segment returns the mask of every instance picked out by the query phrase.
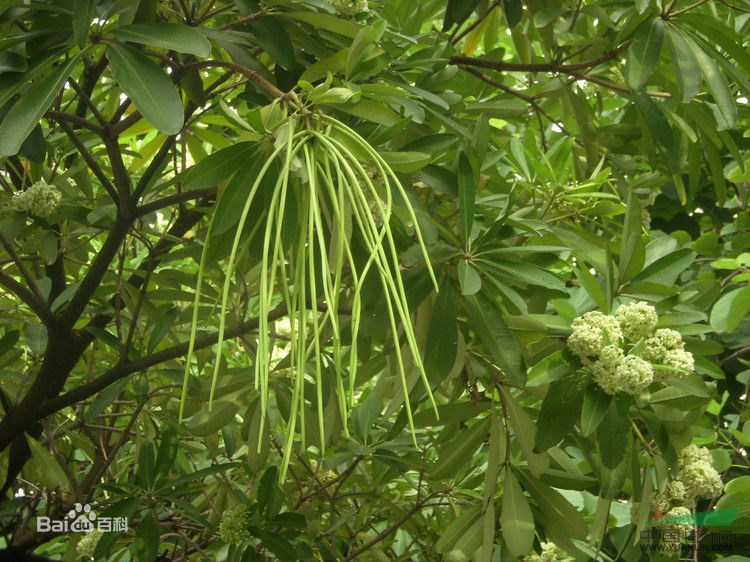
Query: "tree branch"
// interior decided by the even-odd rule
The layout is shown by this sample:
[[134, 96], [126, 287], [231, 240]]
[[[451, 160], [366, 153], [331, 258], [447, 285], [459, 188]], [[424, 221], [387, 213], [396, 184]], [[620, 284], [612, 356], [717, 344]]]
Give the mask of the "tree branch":
[[[114, 202], [118, 201], [117, 190], [96, 161], [92, 154], [65, 120], [61, 116], [59, 120], [56, 116], [57, 112], [52, 113], [48, 112], [49, 116], [56, 120], [76, 148], [84, 159], [88, 167], [97, 178]], [[59, 114], [62, 116], [68, 114]]]
[[55, 319], [49, 308], [44, 301], [40, 301], [35, 295], [3, 270], [0, 270], [0, 285], [5, 287], [14, 294], [32, 310], [40, 319], [45, 326], [54, 325]]
[[[98, 377], [65, 393], [45, 403], [39, 410], [37, 419], [41, 419], [64, 408], [75, 404], [92, 396], [117, 381], [129, 375], [168, 361], [181, 357], [187, 354], [190, 342], [184, 342], [171, 347], [134, 360], [121, 363], [110, 369]], [[224, 335], [225, 339], [233, 338], [258, 328], [259, 318], [254, 317], [226, 330]], [[218, 340], [218, 331], [195, 338], [194, 350], [202, 349], [216, 344]], [[287, 311], [285, 306], [280, 306], [269, 313], [269, 320], [276, 320], [286, 315]]]
[[213, 186], [208, 188], [186, 191], [178, 193], [158, 199], [142, 205], [136, 209], [136, 216], [141, 217], [150, 213], [173, 205], [208, 196], [212, 196], [216, 193], [217, 187]]
[[[279, 89], [255, 71], [230, 61], [216, 60], [207, 60], [186, 64], [181, 67], [184, 72], [196, 69], [216, 67], [221, 67], [230, 69], [244, 76], [254, 83], [273, 97], [279, 99], [283, 98], [288, 95]], [[296, 96], [291, 92], [292, 101], [296, 101]]]
[[566, 64], [557, 62], [545, 63], [517, 63], [502, 61], [494, 61], [480, 58], [461, 56], [454, 56], [450, 59], [453, 64], [481, 67], [501, 71], [538, 72], [544, 72], [570, 74], [576, 71], [589, 69], [609, 61], [617, 58], [620, 52], [629, 46], [628, 42], [608, 52], [599, 57], [578, 63]]
[[9, 283], [16, 286], [16, 294], [20, 297], [19, 288], [26, 296], [26, 301], [47, 327], [49, 327], [55, 324], [56, 320], [49, 307], [45, 299], [31, 274], [26, 268], [10, 242], [2, 231], [0, 231], [0, 241], [18, 269], [21, 275], [28, 285], [29, 289], [27, 290], [9, 275], [3, 272], [3, 275], [8, 277], [5, 279], [5, 284]]

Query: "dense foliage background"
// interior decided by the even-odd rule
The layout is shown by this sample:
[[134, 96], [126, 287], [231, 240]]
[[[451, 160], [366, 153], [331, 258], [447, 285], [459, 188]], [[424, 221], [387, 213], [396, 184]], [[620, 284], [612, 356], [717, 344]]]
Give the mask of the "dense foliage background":
[[[0, 505], [0, 524], [5, 560], [25, 560], [29, 551], [53, 560], [555, 560], [625, 560], [677, 558], [747, 560], [750, 525], [748, 362], [750, 343], [749, 1], [745, 0], [498, 1], [480, 0], [313, 0], [7, 1], [0, 2], [0, 389], [0, 475], [7, 476]], [[360, 332], [352, 342], [352, 271], [342, 271], [340, 334], [308, 332], [323, 348], [298, 364], [287, 357], [301, 326], [326, 310], [321, 298], [291, 322], [284, 302], [292, 282], [273, 300], [271, 372], [263, 408], [255, 377], [262, 242], [249, 227], [269, 222], [275, 176], [242, 230], [239, 212], [262, 163], [284, 140], [283, 126], [292, 114], [331, 116], [359, 133], [398, 175], [408, 194], [440, 288], [435, 292], [404, 198], [397, 198], [390, 221], [416, 340], [437, 408], [433, 408], [402, 326], [394, 335], [378, 285], [363, 285]], [[575, 319], [594, 310], [608, 316], [637, 301], [652, 304], [658, 324], [623, 341], [624, 352], [647, 357], [653, 329], [675, 329], [693, 361], [689, 369], [669, 368], [652, 384], [608, 395], [595, 368], [594, 357], [574, 353], [565, 345]], [[36, 517], [64, 518], [76, 503], [89, 503], [100, 517], [128, 517], [128, 530], [101, 534], [37, 532]], [[679, 503], [686, 513], [720, 510], [726, 517], [663, 526], [650, 520]], [[697, 488], [675, 500], [674, 482], [687, 483], [690, 466], [699, 483], [720, 472], [724, 491]], [[236, 229], [247, 248], [233, 268], [226, 311], [219, 305]], [[220, 319], [227, 323], [217, 385], [208, 411]], [[353, 353], [358, 372], [334, 371], [334, 347]], [[366, 262], [369, 252], [348, 217], [354, 263]], [[195, 338], [182, 421], [178, 413], [191, 333]], [[682, 545], [667, 544], [663, 530], [681, 529]], [[399, 365], [404, 367], [412, 415], [407, 414]], [[210, 217], [213, 241], [201, 263]], [[323, 358], [323, 377], [315, 381], [315, 356]], [[193, 305], [199, 271], [203, 284], [198, 306]], [[293, 382], [307, 374], [300, 397]], [[352, 405], [342, 418], [343, 392]], [[288, 435], [290, 415], [301, 417]]]

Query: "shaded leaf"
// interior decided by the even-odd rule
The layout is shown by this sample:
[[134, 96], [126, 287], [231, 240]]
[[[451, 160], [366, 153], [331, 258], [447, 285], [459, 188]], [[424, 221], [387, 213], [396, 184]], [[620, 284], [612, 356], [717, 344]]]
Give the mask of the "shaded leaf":
[[72, 70], [78, 63], [79, 53], [64, 63], [50, 74], [38, 82], [14, 104], [0, 124], [1, 133], [0, 138], [0, 157], [14, 155], [19, 152], [23, 143], [31, 133], [54, 101], [63, 85], [67, 80]]
[[519, 557], [528, 553], [532, 548], [535, 532], [535, 526], [530, 506], [517, 479], [512, 470], [506, 469], [504, 482], [501, 517], [500, 518], [503, 540], [509, 551], [513, 556]]
[[658, 16], [644, 22], [635, 33], [629, 52], [625, 73], [627, 83], [634, 90], [641, 90], [653, 72], [657, 64], [664, 37], [664, 21]]
[[167, 49], [190, 54], [203, 58], [210, 56], [211, 52], [211, 45], [204, 35], [195, 29], [181, 24], [171, 23], [140, 23], [114, 28], [109, 31], [112, 35], [121, 41], [131, 42], [149, 46]]
[[123, 45], [110, 44], [106, 50], [112, 72], [116, 80], [143, 116], [161, 132], [168, 135], [176, 135], [182, 128], [184, 119], [181, 99], [177, 89], [165, 72], [152, 60], [141, 53]]

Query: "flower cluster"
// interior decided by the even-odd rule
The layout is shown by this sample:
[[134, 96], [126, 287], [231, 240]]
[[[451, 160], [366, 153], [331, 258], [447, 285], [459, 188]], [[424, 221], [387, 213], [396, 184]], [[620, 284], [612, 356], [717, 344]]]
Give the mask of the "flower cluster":
[[42, 180], [35, 183], [26, 190], [15, 194], [10, 202], [10, 208], [16, 211], [26, 212], [39, 217], [47, 217], [53, 214], [57, 209], [62, 199], [62, 195], [58, 188]]
[[686, 498], [704, 497], [708, 498], [717, 496], [722, 492], [723, 486], [720, 476], [714, 467], [711, 454], [707, 449], [692, 444], [679, 452], [679, 471], [676, 479], [684, 485]]
[[657, 365], [654, 370], [654, 380], [662, 381], [670, 376], [684, 372], [692, 372], [694, 368], [694, 359], [691, 353], [684, 350], [684, 343], [679, 332], [669, 329], [659, 329], [650, 337], [646, 339], [642, 356], [653, 364]]
[[606, 345], [619, 345], [622, 335], [621, 328], [616, 318], [604, 314], [598, 311], [591, 311], [575, 319], [572, 324], [572, 333], [568, 340], [568, 346], [572, 352], [582, 358], [598, 355]]
[[354, 15], [368, 11], [368, 0], [329, 0], [330, 4], [334, 7], [339, 14], [344, 15]]
[[250, 541], [252, 536], [248, 528], [249, 520], [248, 507], [242, 503], [228, 508], [223, 514], [219, 526], [219, 532], [223, 541], [229, 544], [239, 544]]
[[101, 530], [94, 530], [83, 535], [76, 545], [76, 550], [79, 555], [86, 559], [93, 559], [96, 547], [103, 533]]
[[652, 508], [666, 512], [670, 515], [678, 515], [683, 513], [670, 513], [674, 508], [689, 506], [699, 497], [709, 498], [717, 496], [723, 491], [723, 484], [720, 476], [714, 467], [710, 452], [705, 448], [692, 444], [679, 452], [678, 457], [678, 470], [675, 478], [669, 481], [662, 492], [656, 494], [652, 502]]
[[551, 542], [545, 542], [541, 544], [542, 550], [540, 554], [535, 552], [524, 557], [523, 562], [546, 562], [567, 561], [574, 559], [570, 556], [556, 545]]
[[620, 306], [612, 316], [595, 310], [575, 319], [572, 324], [572, 332], [567, 342], [568, 348], [590, 368], [595, 382], [609, 395], [621, 392], [633, 395], [641, 392], [654, 381], [662, 381], [671, 376], [686, 375], [694, 370], [693, 354], [685, 351], [681, 335], [676, 331], [668, 329], [656, 329], [658, 316], [653, 306], [643, 301]]
[[635, 342], [646, 336], [650, 335], [655, 329], [658, 322], [658, 317], [654, 307], [642, 301], [627, 305], [621, 306], [617, 309], [615, 316], [621, 326], [623, 334], [628, 340]]

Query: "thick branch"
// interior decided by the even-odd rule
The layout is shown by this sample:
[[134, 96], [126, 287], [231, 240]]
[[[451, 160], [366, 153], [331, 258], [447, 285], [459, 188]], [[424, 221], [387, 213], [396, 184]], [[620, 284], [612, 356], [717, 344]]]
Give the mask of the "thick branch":
[[214, 186], [208, 188], [181, 192], [152, 201], [141, 206], [136, 209], [136, 216], [140, 217], [163, 208], [169, 207], [175, 204], [183, 203], [187, 201], [198, 199], [208, 196], [213, 196], [216, 192], [217, 188]]
[[[189, 342], [185, 342], [135, 360], [121, 363], [110, 369], [95, 379], [45, 403], [40, 409], [38, 415], [40, 419], [92, 396], [117, 381], [129, 375], [157, 365], [186, 355], [189, 347]], [[230, 339], [257, 329], [260, 318], [254, 317], [226, 330], [224, 335], [225, 339]], [[195, 338], [194, 350], [202, 349], [216, 344], [218, 340], [218, 331]], [[287, 312], [285, 306], [280, 306], [269, 313], [268, 320], [275, 320], [285, 316]]]
[[49, 308], [44, 301], [40, 301], [35, 295], [3, 270], [0, 270], [0, 285], [4, 286], [19, 298], [23, 302], [37, 315], [44, 324], [48, 326], [54, 323], [55, 319]]
[[[54, 324], [55, 320], [47, 304], [45, 299], [31, 274], [26, 268], [10, 242], [0, 230], [0, 241], [19, 270], [21, 275], [26, 282], [29, 288], [27, 296], [32, 297], [35, 304], [33, 308], [42, 320], [48, 327]], [[23, 288], [19, 283], [19, 288]], [[7, 277], [12, 280], [10, 276]]]
[[88, 167], [97, 178], [114, 202], [118, 201], [117, 192], [114, 186], [95, 159], [92, 154], [69, 125], [63, 118], [58, 118], [53, 114], [48, 112], [48, 116], [56, 120], [76, 148], [84, 159]]
[[221, 67], [230, 69], [244, 76], [250, 81], [254, 83], [273, 97], [279, 99], [283, 98], [287, 95], [263, 77], [257, 72], [233, 62], [220, 60], [208, 60], [191, 63], [183, 66], [181, 70], [187, 71], [204, 68]]

